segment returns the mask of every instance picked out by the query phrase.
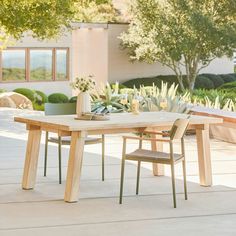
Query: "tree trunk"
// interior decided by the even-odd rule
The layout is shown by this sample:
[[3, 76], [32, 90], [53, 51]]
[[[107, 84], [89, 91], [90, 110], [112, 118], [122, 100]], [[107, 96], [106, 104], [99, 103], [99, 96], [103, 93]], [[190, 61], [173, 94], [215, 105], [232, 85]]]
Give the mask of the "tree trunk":
[[183, 76], [181, 75], [177, 75], [177, 77], [181, 91], [184, 91], [185, 88], [183, 82]]
[[194, 90], [196, 78], [197, 76], [197, 67], [198, 63], [194, 62], [196, 63], [191, 63], [185, 66], [189, 68], [186, 68], [187, 72], [188, 70], [187, 77], [188, 87], [191, 92]]

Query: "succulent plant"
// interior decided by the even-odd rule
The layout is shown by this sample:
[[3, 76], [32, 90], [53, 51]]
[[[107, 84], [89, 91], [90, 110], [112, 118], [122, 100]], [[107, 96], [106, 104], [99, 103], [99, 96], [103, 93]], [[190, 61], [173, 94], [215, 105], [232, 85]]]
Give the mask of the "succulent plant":
[[99, 113], [115, 113], [122, 112], [126, 111], [126, 107], [125, 105], [121, 103], [122, 98], [120, 94], [119, 95], [116, 88], [114, 89], [111, 88], [110, 84], [107, 84], [104, 89], [101, 95], [99, 95], [97, 99], [96, 97], [92, 104], [92, 112]]
[[146, 96], [144, 96], [142, 103], [142, 110], [145, 111], [159, 111], [164, 110], [169, 112], [184, 113], [188, 113], [189, 111], [190, 106], [188, 104], [185, 100], [186, 100], [187, 95], [181, 96], [177, 95], [177, 93], [178, 85], [172, 84], [173, 85], [169, 88], [168, 89], [167, 83], [162, 83], [161, 89], [160, 89], [154, 85], [152, 86], [154, 87], [149, 88], [148, 94], [145, 92], [147, 92], [143, 86], [141, 93]]

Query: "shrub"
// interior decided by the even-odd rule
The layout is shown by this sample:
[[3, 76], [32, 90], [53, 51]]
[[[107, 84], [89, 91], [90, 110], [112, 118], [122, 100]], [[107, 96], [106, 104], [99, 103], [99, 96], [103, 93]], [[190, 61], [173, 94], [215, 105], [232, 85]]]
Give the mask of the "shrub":
[[33, 90], [25, 88], [18, 88], [12, 91], [23, 95], [29, 99], [30, 101], [34, 102], [36, 97], [35, 94], [35, 92]]
[[224, 90], [228, 89], [232, 90], [233, 88], [235, 91], [236, 87], [236, 81], [233, 82], [227, 83], [226, 83], [219, 88], [220, 90]]
[[65, 103], [69, 102], [69, 98], [64, 94], [60, 93], [54, 93], [48, 96], [48, 102], [51, 103]]
[[213, 89], [214, 87], [214, 83], [208, 78], [202, 75], [198, 75], [200, 76], [197, 76], [195, 84], [195, 89]]
[[213, 82], [214, 86], [214, 88], [218, 88], [219, 87], [225, 83], [223, 79], [223, 77], [222, 79], [219, 75], [213, 74], [201, 74], [201, 76], [207, 77], [209, 79]]
[[44, 111], [44, 104], [33, 103], [33, 109], [39, 111]]
[[218, 75], [224, 80], [224, 83], [228, 83], [236, 81], [236, 74], [220, 74], [222, 75]]
[[[123, 84], [119, 83], [119, 90], [122, 89], [126, 88], [127, 87]], [[113, 89], [115, 87], [116, 83], [111, 83], [110, 85]]]
[[76, 103], [77, 101], [77, 96], [74, 96], [70, 98], [69, 103]]
[[[147, 86], [152, 86], [154, 83], [157, 87], [161, 88], [162, 81], [166, 83], [168, 83], [168, 87], [170, 87], [174, 82], [176, 85], [179, 84], [177, 77], [174, 75], [160, 75], [158, 76], [153, 77], [139, 78], [130, 80], [123, 83], [123, 85], [127, 87], [128, 88], [133, 88], [134, 86], [137, 88], [138, 88], [142, 85]], [[184, 80], [184, 84], [186, 87], [186, 80]]]
[[48, 98], [46, 94], [40, 91], [36, 90], [35, 91], [36, 95], [35, 98], [35, 102], [40, 105], [45, 103], [48, 102]]

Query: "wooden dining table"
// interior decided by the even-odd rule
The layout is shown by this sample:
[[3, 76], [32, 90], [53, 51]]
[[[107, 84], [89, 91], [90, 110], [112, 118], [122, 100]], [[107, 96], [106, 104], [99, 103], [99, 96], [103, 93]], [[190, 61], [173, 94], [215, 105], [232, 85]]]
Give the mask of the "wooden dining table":
[[[89, 135], [110, 134], [135, 133], [147, 130], [158, 131], [164, 131], [169, 130], [177, 118], [186, 118], [187, 114], [183, 114], [167, 112], [161, 112], [146, 112], [135, 115], [131, 113], [123, 113], [111, 114], [109, 120], [103, 121], [95, 121], [75, 120], [76, 115], [50, 116], [33, 116], [27, 117], [25, 116], [13, 118], [16, 122], [25, 123], [28, 131], [28, 140], [26, 150], [25, 160], [22, 184], [22, 188], [26, 190], [34, 189], [36, 180], [38, 159], [41, 139], [41, 135], [42, 131], [54, 132], [60, 136], [71, 136], [70, 152], [69, 153], [64, 201], [69, 202], [77, 202], [79, 195], [79, 188], [85, 139]], [[218, 118], [198, 116], [192, 115], [190, 119], [190, 124], [188, 128], [196, 130], [197, 145], [198, 153], [198, 160], [200, 181], [200, 185], [205, 186], [212, 186], [212, 174], [210, 148], [209, 129], [209, 125], [222, 123], [222, 119]], [[164, 175], [164, 170], [162, 165], [153, 164], [153, 175]], [[152, 150], [157, 150], [162, 151], [162, 145], [152, 140]]]

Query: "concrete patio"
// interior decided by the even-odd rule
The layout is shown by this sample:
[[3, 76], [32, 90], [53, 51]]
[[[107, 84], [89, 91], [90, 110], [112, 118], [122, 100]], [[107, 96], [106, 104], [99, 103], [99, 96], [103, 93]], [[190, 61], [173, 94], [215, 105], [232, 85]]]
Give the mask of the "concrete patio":
[[[236, 235], [236, 145], [215, 140], [211, 140], [213, 176], [213, 187], [199, 187], [196, 140], [194, 136], [188, 136], [186, 140], [187, 173], [189, 200], [185, 202], [183, 194], [182, 172], [181, 165], [176, 166], [177, 186], [177, 209], [172, 208], [172, 199], [170, 171], [166, 166], [166, 177], [153, 177], [150, 165], [142, 165], [140, 188], [140, 196], [135, 196], [136, 168], [135, 164], [131, 162], [127, 163], [124, 191], [124, 202], [122, 206], [118, 204], [120, 172], [121, 142], [121, 136], [115, 135], [106, 135], [106, 151], [105, 182], [101, 182], [101, 145], [86, 146], [85, 150], [80, 191], [80, 199], [78, 203], [68, 204], [63, 201], [67, 160], [69, 148], [63, 146], [63, 185], [58, 185], [58, 171], [57, 146], [50, 144], [48, 160], [48, 176], [43, 178], [44, 136], [42, 138], [36, 188], [31, 191], [25, 191], [21, 189], [21, 184], [27, 135], [24, 125], [13, 122], [13, 117], [27, 112], [25, 111], [0, 108], [0, 115], [0, 236], [20, 235], [54, 235], [61, 236], [79, 235], [86, 236], [94, 235], [98, 236], [103, 235], [127, 235], [131, 236], [144, 235], [171, 235], [175, 234], [188, 235]], [[136, 148], [138, 144], [132, 140], [128, 146], [129, 151]], [[43, 114], [36, 112], [28, 112], [39, 115]], [[164, 150], [168, 150], [168, 146], [164, 146]]]

